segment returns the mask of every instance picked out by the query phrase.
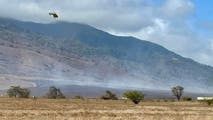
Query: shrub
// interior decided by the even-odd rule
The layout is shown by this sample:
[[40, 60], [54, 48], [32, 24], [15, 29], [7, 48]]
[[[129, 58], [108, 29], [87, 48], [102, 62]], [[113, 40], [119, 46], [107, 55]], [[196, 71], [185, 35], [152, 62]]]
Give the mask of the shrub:
[[60, 99], [64, 98], [65, 98], [65, 97], [59, 88], [54, 87], [56, 86], [52, 86], [49, 88], [49, 92], [47, 94], [47, 98], [51, 99], [55, 99], [62, 98]]
[[21, 88], [20, 86], [11, 86], [7, 91], [7, 93], [9, 97], [22, 98], [29, 98], [30, 92], [31, 91], [25, 88]]
[[112, 93], [111, 91], [107, 90], [105, 94], [106, 95], [101, 96], [101, 99], [108, 100], [117, 100], [118, 99], [116, 95], [117, 94]]
[[211, 105], [213, 104], [213, 99], [204, 99], [206, 100], [201, 100], [201, 102], [203, 102], [210, 106]]
[[192, 98], [188, 96], [184, 96], [182, 99], [185, 101], [192, 101]]
[[123, 94], [123, 98], [124, 97], [131, 100], [132, 102], [136, 104], [140, 103], [140, 101], [144, 99], [144, 94], [142, 92], [138, 91], [134, 90], [136, 91], [128, 91]]
[[74, 99], [82, 99], [83, 101], [84, 97], [80, 96], [75, 96]]
[[209, 106], [213, 104], [213, 100], [205, 100], [205, 101]]

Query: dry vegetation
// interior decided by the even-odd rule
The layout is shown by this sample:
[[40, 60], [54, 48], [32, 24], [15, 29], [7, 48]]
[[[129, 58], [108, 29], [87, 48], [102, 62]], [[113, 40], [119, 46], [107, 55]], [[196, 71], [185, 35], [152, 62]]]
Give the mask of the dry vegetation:
[[140, 104], [136, 105], [129, 101], [120, 100], [108, 101], [101, 100], [97, 99], [87, 99], [83, 100], [73, 99], [54, 100], [48, 99], [39, 99], [35, 100], [31, 99], [18, 99], [0, 98], [0, 120], [213, 120], [213, 107], [203, 104], [196, 102], [153, 102], [149, 101], [141, 102]]

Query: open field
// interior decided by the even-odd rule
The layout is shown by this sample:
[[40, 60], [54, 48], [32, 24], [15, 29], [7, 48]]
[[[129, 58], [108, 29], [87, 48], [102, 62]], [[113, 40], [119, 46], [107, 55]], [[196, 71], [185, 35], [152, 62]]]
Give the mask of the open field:
[[35, 100], [31, 99], [18, 99], [0, 98], [0, 120], [213, 120], [213, 107], [203, 104], [196, 102], [155, 102], [147, 101], [143, 102], [138, 105], [135, 105], [129, 101], [122, 100], [112, 101], [107, 101], [96, 99], [88, 99], [84, 100], [70, 99], [57, 100], [43, 99], [39, 99]]

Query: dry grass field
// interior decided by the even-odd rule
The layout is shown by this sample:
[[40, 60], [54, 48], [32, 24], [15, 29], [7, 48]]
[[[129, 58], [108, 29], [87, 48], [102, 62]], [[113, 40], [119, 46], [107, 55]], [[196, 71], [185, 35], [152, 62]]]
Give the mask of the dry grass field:
[[196, 102], [155, 102], [147, 101], [143, 102], [138, 105], [134, 105], [132, 102], [128, 101], [121, 100], [113, 101], [107, 101], [96, 99], [79, 100], [75, 99], [52, 100], [48, 99], [39, 99], [35, 100], [31, 99], [18, 99], [0, 98], [0, 120], [213, 120], [213, 107], [203, 104]]

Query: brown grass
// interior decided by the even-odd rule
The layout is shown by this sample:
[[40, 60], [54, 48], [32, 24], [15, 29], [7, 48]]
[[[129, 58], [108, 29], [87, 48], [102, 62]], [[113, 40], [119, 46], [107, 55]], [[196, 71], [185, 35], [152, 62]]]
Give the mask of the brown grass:
[[73, 99], [54, 100], [46, 99], [39, 99], [35, 100], [29, 99], [18, 99], [0, 98], [0, 120], [213, 120], [213, 107], [203, 104], [196, 102], [153, 102], [148, 101], [140, 103], [139, 105], [135, 105], [129, 101], [120, 100], [114, 101], [107, 101], [96, 99], [77, 100]]

